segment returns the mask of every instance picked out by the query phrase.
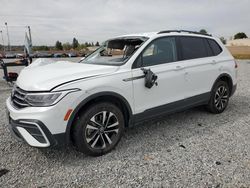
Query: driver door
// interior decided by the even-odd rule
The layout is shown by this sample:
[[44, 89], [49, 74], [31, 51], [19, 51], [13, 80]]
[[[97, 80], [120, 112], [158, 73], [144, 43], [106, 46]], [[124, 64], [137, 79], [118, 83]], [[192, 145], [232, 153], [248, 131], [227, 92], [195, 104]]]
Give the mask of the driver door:
[[[182, 62], [178, 62], [178, 53], [176, 45], [176, 41], [175, 37], [163, 37], [157, 39], [153, 41], [146, 47], [138, 58], [135, 62], [137, 66], [132, 70], [133, 80], [134, 105], [135, 113], [144, 116], [153, 116], [154, 113], [160, 114], [170, 110], [176, 107], [173, 102], [179, 101], [184, 99], [186, 95], [186, 82], [184, 77], [185, 71]], [[145, 76], [141, 68], [149, 69], [156, 74], [157, 78], [156, 83], [153, 87], [149, 88], [145, 87]], [[170, 109], [165, 109], [165, 107], [168, 108]]]

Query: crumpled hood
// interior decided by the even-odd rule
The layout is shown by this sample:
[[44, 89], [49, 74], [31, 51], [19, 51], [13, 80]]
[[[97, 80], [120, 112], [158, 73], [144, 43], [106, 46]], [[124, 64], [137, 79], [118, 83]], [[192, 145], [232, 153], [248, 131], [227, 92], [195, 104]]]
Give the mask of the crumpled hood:
[[83, 78], [98, 76], [111, 73], [116, 71], [119, 67], [113, 66], [96, 65], [90, 64], [76, 63], [65, 61], [60, 61], [56, 62], [53, 62], [46, 64], [34, 66], [29, 66], [23, 69], [18, 77], [16, 84], [22, 89], [28, 91], [46, 91], [50, 90], [58, 85], [71, 81]]

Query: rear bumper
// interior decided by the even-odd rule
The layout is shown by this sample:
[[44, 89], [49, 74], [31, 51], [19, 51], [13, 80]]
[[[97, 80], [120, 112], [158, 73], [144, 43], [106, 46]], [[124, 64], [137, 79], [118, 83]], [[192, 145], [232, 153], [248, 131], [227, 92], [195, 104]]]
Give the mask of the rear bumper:
[[10, 130], [13, 136], [20, 141], [24, 141], [30, 145], [30, 146], [43, 148], [52, 147], [62, 147], [66, 146], [65, 138], [65, 134], [64, 133], [58, 134], [52, 134], [42, 122], [38, 120], [32, 120], [26, 119], [14, 120], [10, 118], [9, 119], [9, 123], [8, 127]]

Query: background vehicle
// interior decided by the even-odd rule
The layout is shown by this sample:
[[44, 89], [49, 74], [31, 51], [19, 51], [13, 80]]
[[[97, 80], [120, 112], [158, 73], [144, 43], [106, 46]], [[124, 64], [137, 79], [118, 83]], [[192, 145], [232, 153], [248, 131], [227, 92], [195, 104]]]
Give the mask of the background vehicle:
[[36, 52], [33, 56], [37, 58], [45, 58], [52, 57], [52, 55], [46, 52]]
[[6, 53], [5, 56], [5, 58], [16, 58], [16, 55], [13, 53]]
[[67, 54], [69, 58], [70, 57], [77, 57], [77, 54], [73, 52], [71, 52]]
[[52, 56], [57, 58], [60, 57], [67, 57], [68, 55], [64, 53], [56, 53]]
[[22, 53], [18, 53], [14, 55], [16, 55], [16, 58], [23, 58], [25, 55]]
[[48, 147], [56, 145], [73, 143], [79, 151], [92, 155], [102, 155], [112, 150], [118, 143], [122, 135], [124, 128], [137, 124], [148, 119], [205, 104], [211, 113], [222, 113], [226, 108], [228, 103], [236, 88], [236, 73], [237, 65], [229, 52], [219, 40], [211, 36], [189, 31], [179, 31], [175, 30], [122, 36], [108, 40], [101, 46], [78, 63], [70, 63], [64, 62], [47, 64], [39, 67], [35, 62], [23, 70], [19, 76], [11, 96], [6, 102], [10, 121], [10, 128], [15, 136], [26, 141], [29, 145], [37, 147]]

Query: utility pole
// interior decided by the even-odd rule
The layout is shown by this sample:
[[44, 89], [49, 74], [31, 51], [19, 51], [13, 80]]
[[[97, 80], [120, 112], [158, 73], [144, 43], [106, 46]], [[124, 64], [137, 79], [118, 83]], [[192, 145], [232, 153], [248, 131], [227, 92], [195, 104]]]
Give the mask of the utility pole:
[[11, 50], [10, 41], [8, 27], [7, 22], [5, 22], [7, 32], [8, 44], [8, 48], [10, 52]]
[[31, 31], [30, 26], [28, 26], [29, 37], [31, 46], [32, 48], [32, 44]]
[[3, 34], [2, 30], [0, 31], [3, 45], [3, 50], [5, 53], [5, 46], [4, 41]]

